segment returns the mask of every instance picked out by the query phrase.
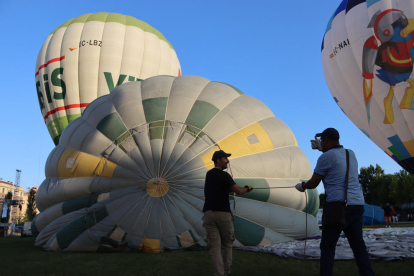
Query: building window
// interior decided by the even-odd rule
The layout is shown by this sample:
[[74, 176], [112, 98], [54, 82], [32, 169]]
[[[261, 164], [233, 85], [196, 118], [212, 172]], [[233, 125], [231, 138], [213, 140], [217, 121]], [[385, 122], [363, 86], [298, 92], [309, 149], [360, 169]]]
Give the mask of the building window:
[[2, 188], [2, 193], [4, 193], [4, 188]]

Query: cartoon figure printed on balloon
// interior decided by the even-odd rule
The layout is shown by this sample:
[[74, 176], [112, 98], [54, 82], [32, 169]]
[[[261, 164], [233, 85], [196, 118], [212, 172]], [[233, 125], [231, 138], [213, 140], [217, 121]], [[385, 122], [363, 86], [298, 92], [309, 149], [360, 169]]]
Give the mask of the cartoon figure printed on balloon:
[[[392, 102], [394, 95], [394, 88], [398, 83], [407, 82], [411, 85], [405, 89], [405, 93], [400, 103], [400, 109], [405, 109], [414, 110], [413, 102], [414, 88], [414, 81], [411, 75], [413, 71], [414, 40], [413, 36], [414, 26], [414, 19], [408, 19], [401, 10], [393, 9], [389, 9], [384, 11], [378, 11], [371, 19], [368, 28], [373, 28], [374, 35], [367, 39], [363, 48], [362, 64], [364, 81], [363, 82], [363, 88], [368, 120], [370, 123], [370, 105], [373, 89], [372, 80], [374, 77], [374, 65], [379, 66], [376, 76], [384, 82], [390, 85], [389, 93], [384, 99], [384, 107], [385, 113], [384, 124], [392, 124], [394, 121], [394, 116]], [[380, 40], [379, 46], [377, 40]]]

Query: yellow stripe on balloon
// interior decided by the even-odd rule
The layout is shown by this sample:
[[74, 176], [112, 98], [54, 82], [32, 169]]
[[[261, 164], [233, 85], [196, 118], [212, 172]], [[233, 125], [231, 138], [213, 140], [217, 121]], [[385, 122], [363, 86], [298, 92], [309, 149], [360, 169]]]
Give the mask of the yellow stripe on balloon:
[[297, 148], [298, 146], [298, 144], [296, 138], [293, 133], [292, 131], [292, 135], [294, 139], [295, 145]]
[[[232, 134], [224, 139], [218, 143], [219, 147], [226, 152], [233, 154], [229, 159], [271, 150], [273, 149], [273, 145], [268, 135], [261, 125], [257, 122], [256, 122]], [[214, 164], [212, 160], [213, 153], [219, 149], [218, 146], [201, 157], [207, 169], [213, 168]], [[295, 140], [295, 144], [297, 144], [296, 139]]]
[[405, 147], [413, 158], [414, 156], [414, 139], [412, 140], [411, 140], [404, 142], [403, 143]]
[[89, 177], [98, 176], [113, 177], [113, 173], [117, 165], [108, 160], [104, 157], [101, 158], [69, 148], [67, 148], [62, 154], [59, 159], [58, 166], [58, 171], [59, 177]]

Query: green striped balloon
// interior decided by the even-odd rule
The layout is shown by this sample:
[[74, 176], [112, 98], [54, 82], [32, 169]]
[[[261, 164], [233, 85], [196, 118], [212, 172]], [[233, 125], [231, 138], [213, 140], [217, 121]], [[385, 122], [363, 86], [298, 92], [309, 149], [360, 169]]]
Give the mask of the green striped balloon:
[[[307, 203], [304, 193], [299, 193], [293, 187], [297, 182], [311, 178], [311, 167], [305, 155], [298, 147], [294, 136], [289, 127], [277, 118], [265, 104], [230, 85], [194, 76], [157, 76], [138, 82], [132, 82], [119, 86], [110, 93], [93, 101], [85, 110], [82, 116], [69, 124], [62, 134], [59, 145], [51, 152], [46, 165], [46, 178], [37, 192], [36, 205], [41, 212], [32, 223], [32, 230], [37, 237], [35, 245], [49, 250], [78, 251], [97, 251], [140, 250], [146, 252], [157, 252], [167, 249], [201, 249], [205, 247], [206, 232], [203, 226], [204, 182], [207, 171], [213, 167], [212, 156], [214, 151], [221, 149], [231, 153], [230, 167], [236, 183], [241, 186], [248, 185], [258, 189], [241, 196], [231, 197], [231, 207], [235, 217], [235, 245], [263, 245], [291, 240], [305, 237], [305, 222], [308, 215], [308, 236], [319, 235], [319, 230], [315, 217], [319, 207], [318, 193], [314, 190], [308, 191]], [[268, 189], [288, 186], [293, 188]]]

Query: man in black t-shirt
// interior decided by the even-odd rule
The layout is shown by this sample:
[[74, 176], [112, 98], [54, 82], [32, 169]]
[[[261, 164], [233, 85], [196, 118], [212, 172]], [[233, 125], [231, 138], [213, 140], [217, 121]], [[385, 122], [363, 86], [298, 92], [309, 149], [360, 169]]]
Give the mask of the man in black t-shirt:
[[[205, 213], [203, 226], [207, 229], [207, 241], [210, 248], [210, 253], [212, 258], [214, 275], [228, 275], [231, 273], [232, 256], [232, 246], [234, 239], [234, 229], [233, 224], [234, 218], [231, 212], [229, 198], [230, 191], [240, 195], [250, 191], [254, 189], [250, 186], [241, 187], [237, 185], [229, 174], [222, 170], [226, 169], [229, 162], [228, 157], [232, 155], [221, 150], [214, 152], [212, 160], [216, 166], [207, 172], [206, 177], [204, 190], [205, 200], [203, 211]], [[223, 249], [223, 257], [220, 250]]]

